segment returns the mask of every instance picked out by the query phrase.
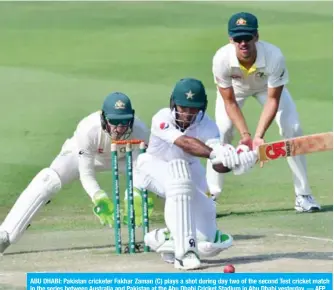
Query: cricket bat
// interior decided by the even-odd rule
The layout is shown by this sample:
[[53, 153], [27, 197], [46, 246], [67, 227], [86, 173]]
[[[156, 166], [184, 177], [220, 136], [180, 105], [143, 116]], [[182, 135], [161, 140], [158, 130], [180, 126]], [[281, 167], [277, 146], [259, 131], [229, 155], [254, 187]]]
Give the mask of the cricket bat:
[[333, 132], [322, 133], [309, 135], [273, 142], [263, 144], [258, 147], [258, 158], [260, 162], [273, 160], [281, 158], [318, 152], [324, 151], [328, 151], [333, 150]]

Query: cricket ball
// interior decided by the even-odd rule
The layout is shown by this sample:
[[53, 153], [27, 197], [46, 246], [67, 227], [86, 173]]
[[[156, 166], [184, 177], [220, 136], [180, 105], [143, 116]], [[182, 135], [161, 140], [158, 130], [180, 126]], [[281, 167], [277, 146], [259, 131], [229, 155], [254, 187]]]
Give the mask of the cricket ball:
[[224, 267], [224, 273], [234, 273], [235, 271], [235, 267], [231, 264], [227, 265]]

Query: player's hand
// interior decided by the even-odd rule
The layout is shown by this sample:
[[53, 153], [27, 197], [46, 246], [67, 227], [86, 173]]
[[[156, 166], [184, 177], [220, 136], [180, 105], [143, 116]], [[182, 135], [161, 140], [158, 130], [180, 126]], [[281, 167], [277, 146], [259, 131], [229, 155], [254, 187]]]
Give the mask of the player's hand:
[[114, 211], [114, 206], [112, 202], [104, 191], [101, 190], [94, 194], [93, 201], [94, 205], [93, 211], [100, 221], [101, 225], [107, 225], [111, 227], [113, 227], [114, 223], [114, 219], [113, 215]]
[[239, 145], [245, 145], [249, 147], [251, 149], [253, 149], [253, 141], [250, 134], [246, 133], [245, 132], [242, 136], [242, 137], [239, 142]]
[[[259, 137], [255, 136], [253, 140], [253, 150], [257, 150], [257, 148], [261, 145], [265, 143], [264, 139]], [[264, 162], [260, 162], [260, 167], [262, 168], [264, 164]]]
[[235, 148], [231, 145], [227, 144], [223, 145], [216, 144], [218, 145], [213, 146], [213, 150], [211, 153], [210, 157], [211, 163], [215, 165], [218, 164], [223, 164], [225, 168], [226, 167], [230, 169], [232, 169], [236, 167], [239, 163], [239, 158]]
[[257, 161], [257, 155], [256, 151], [251, 151], [248, 146], [243, 145], [239, 145], [236, 149], [237, 152], [239, 157], [239, 164], [233, 171], [235, 175], [240, 175], [248, 171], [254, 166]]

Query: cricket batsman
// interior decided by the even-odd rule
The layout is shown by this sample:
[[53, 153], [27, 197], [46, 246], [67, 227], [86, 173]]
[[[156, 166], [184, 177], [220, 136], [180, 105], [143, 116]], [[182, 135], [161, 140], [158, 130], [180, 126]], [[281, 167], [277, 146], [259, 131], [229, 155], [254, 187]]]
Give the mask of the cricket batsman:
[[221, 145], [219, 131], [215, 122], [210, 119], [206, 113], [207, 103], [207, 97], [204, 86], [201, 81], [191, 78], [184, 78], [177, 82], [170, 97], [170, 107], [162, 109], [153, 116], [151, 126], [151, 133], [147, 151], [139, 156], [134, 171], [134, 187], [142, 189], [146, 189], [165, 199], [164, 217], [167, 228], [156, 229], [146, 234], [144, 240], [146, 245], [161, 255], [166, 262], [173, 263], [175, 268], [187, 270], [199, 268], [201, 264], [200, 258], [215, 256], [232, 245], [232, 237], [219, 231], [216, 224], [216, 211], [215, 202], [206, 195], [208, 188], [205, 169], [200, 162], [200, 158], [206, 158], [214, 175], [232, 171], [236, 174], [240, 174], [249, 170], [255, 163], [258, 155], [243, 144], [237, 149], [227, 144]]
[[[231, 143], [233, 136], [233, 126], [237, 129], [240, 135], [240, 144], [245, 144], [255, 150], [259, 145], [263, 144], [265, 135], [274, 118], [279, 128], [279, 133], [284, 139], [303, 136], [301, 125], [295, 104], [286, 86], [288, 82], [288, 72], [283, 54], [278, 47], [270, 43], [259, 40], [258, 20], [253, 14], [242, 12], [232, 15], [228, 23], [228, 31], [230, 43], [218, 49], [214, 56], [212, 69], [215, 83], [217, 87], [217, 94], [215, 116], [219, 130], [224, 142]], [[309, 185], [307, 175], [307, 167], [304, 155], [286, 158], [293, 176], [295, 195], [295, 209], [299, 212], [311, 212], [320, 210], [320, 207], [315, 200]], [[241, 110], [246, 100], [251, 96], [263, 107], [253, 139], [243, 115]], [[214, 177], [208, 177], [214, 185], [217, 197], [222, 190], [223, 178], [221, 174], [215, 184]]]
[[[56, 193], [60, 191], [63, 186], [79, 178], [84, 189], [90, 197], [94, 205], [93, 211], [103, 225], [113, 226], [113, 205], [106, 192], [101, 188], [96, 179], [96, 172], [111, 170], [110, 161], [111, 142], [114, 140], [139, 139], [148, 143], [149, 131], [143, 122], [135, 117], [135, 111], [132, 107], [129, 97], [119, 92], [114, 92], [107, 96], [103, 102], [102, 111], [94, 112], [80, 121], [72, 137], [66, 140], [59, 154], [54, 160], [49, 167], [42, 169], [33, 179], [28, 186], [21, 194], [0, 227], [0, 253], [3, 253], [8, 246], [17, 242], [39, 210], [53, 198]], [[141, 223], [141, 199], [139, 191], [134, 189], [136, 216], [136, 225]], [[120, 148], [118, 154], [120, 171], [125, 170], [125, 151]], [[134, 150], [133, 159], [135, 164], [139, 152]], [[149, 203], [149, 212], [153, 208], [151, 197]]]

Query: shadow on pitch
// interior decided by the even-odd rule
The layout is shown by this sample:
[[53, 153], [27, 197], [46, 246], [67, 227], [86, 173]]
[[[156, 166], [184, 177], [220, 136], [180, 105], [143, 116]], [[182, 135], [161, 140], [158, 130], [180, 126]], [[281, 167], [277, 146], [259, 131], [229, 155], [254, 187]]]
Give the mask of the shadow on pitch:
[[224, 264], [232, 263], [235, 265], [242, 264], [246, 264], [265, 261], [271, 261], [280, 259], [285, 258], [305, 260], [320, 260], [333, 261], [333, 252], [291, 252], [289, 253], [264, 254], [249, 256], [239, 256], [225, 259], [211, 260], [203, 260], [203, 263], [210, 264], [202, 268], [211, 268], [220, 267]]
[[235, 234], [237, 235], [232, 235], [234, 240], [247, 240], [256, 239], [260, 239], [265, 237], [265, 235], [243, 235]]
[[[288, 207], [290, 208], [284, 208], [268, 209], [249, 211], [240, 211], [232, 212], [234, 211], [222, 213], [217, 213], [216, 217], [219, 218], [220, 218], [228, 216], [244, 216], [248, 215], [266, 213], [285, 212], [296, 212], [297, 215], [297, 213], [294, 208], [292, 208]], [[323, 205], [322, 207], [321, 205], [321, 210], [316, 212], [313, 212], [313, 214], [325, 212], [333, 212], [333, 205]], [[302, 213], [305, 214], [311, 214], [309, 213]]]
[[91, 249], [105, 249], [110, 248], [110, 250], [113, 250], [114, 249], [114, 245], [103, 245], [99, 246], [84, 246], [72, 247], [68, 247], [52, 249], [33, 250], [29, 250], [21, 251], [14, 252], [4, 253], [4, 256], [15, 255], [25, 254], [36, 253], [51, 252], [70, 251], [88, 250]]

